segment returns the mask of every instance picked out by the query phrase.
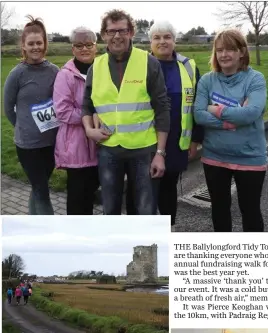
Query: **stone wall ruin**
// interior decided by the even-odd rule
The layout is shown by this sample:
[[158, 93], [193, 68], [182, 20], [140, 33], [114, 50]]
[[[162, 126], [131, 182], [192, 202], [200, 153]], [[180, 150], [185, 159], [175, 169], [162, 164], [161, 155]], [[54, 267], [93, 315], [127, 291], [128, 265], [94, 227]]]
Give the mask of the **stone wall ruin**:
[[138, 246], [134, 247], [133, 259], [127, 266], [127, 283], [156, 283], [158, 278], [157, 255], [157, 244], [154, 244], [150, 246]]

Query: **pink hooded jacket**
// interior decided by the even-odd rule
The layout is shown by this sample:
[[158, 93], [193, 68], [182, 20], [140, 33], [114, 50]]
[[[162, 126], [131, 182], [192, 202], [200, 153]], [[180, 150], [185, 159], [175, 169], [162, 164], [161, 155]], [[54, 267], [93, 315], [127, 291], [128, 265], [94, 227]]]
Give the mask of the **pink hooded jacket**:
[[95, 142], [87, 138], [82, 123], [82, 103], [84, 91], [85, 80], [75, 66], [73, 61], [71, 58], [62, 68], [57, 75], [54, 85], [53, 99], [55, 111], [57, 118], [61, 123], [57, 134], [55, 152], [55, 156], [56, 168], [80, 168], [93, 166], [97, 166], [96, 146]]
[[15, 293], [16, 298], [18, 296], [22, 296], [23, 294], [21, 289], [20, 288], [16, 288]]

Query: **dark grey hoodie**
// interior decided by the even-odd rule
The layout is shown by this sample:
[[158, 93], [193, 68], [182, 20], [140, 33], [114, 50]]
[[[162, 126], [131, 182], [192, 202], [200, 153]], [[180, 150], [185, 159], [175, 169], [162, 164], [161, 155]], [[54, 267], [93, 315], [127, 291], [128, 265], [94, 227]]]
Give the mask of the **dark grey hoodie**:
[[32, 106], [46, 103], [48, 100], [52, 99], [54, 82], [59, 69], [57, 66], [46, 60], [43, 63], [34, 65], [23, 62], [19, 63], [16, 67], [12, 69], [7, 78], [4, 87], [4, 112], [11, 123], [15, 128], [15, 136], [14, 140], [16, 145], [21, 148], [29, 149], [34, 148], [40, 148], [54, 145], [56, 140], [57, 128], [54, 128], [41, 132], [36, 123], [32, 115]]

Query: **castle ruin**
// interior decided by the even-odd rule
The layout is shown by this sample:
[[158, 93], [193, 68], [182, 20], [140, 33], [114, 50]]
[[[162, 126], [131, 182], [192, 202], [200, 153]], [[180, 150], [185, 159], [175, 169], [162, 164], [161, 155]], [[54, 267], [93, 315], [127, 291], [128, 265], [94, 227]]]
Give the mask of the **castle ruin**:
[[133, 259], [127, 266], [127, 283], [156, 283], [158, 278], [157, 255], [157, 244], [154, 244], [150, 246], [138, 246], [134, 247]]

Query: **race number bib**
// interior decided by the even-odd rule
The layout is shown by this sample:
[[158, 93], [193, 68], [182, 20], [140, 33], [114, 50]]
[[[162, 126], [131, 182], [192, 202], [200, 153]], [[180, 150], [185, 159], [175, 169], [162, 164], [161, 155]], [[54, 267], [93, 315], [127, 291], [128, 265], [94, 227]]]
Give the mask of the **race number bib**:
[[41, 133], [42, 133], [53, 128], [59, 127], [60, 123], [57, 119], [56, 116], [53, 105], [53, 103], [52, 99], [49, 99], [49, 100], [41, 104], [36, 104], [31, 107], [31, 113], [34, 120]]

